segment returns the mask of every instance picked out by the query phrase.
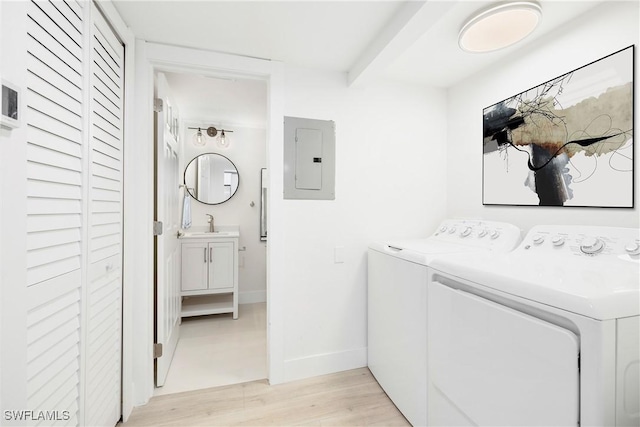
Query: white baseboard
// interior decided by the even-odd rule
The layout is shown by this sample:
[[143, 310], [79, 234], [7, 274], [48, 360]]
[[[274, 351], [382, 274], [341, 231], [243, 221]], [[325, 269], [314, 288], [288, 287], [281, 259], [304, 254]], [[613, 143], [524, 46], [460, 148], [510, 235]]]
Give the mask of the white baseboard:
[[266, 302], [266, 291], [250, 291], [246, 292], [239, 292], [238, 299], [238, 304], [248, 304], [255, 303]]
[[296, 359], [286, 360], [284, 364], [284, 381], [286, 382], [327, 374], [353, 369], [359, 368], [367, 366], [367, 347], [354, 349], [341, 352], [322, 354]]

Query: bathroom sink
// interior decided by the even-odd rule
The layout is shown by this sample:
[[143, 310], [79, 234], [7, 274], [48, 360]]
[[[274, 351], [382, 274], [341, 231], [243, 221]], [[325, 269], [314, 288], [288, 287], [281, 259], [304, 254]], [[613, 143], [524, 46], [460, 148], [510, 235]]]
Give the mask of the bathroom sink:
[[185, 232], [180, 238], [206, 238], [227, 237], [239, 237], [239, 231], [216, 231], [212, 232], [206, 231], [196, 231], [192, 232]]
[[223, 231], [217, 231], [211, 232], [208, 231], [204, 232], [188, 232], [184, 234], [187, 235], [196, 236], [203, 235], [225, 235], [229, 234], [229, 232]]

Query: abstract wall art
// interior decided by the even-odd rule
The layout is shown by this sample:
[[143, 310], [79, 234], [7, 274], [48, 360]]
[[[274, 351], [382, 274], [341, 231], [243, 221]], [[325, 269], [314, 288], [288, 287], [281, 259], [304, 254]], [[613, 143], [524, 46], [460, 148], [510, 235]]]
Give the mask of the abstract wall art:
[[634, 72], [634, 46], [630, 46], [603, 58], [483, 109], [483, 205], [496, 205], [608, 207], [632, 208], [634, 203], [634, 148], [633, 144], [634, 102], [633, 76]]

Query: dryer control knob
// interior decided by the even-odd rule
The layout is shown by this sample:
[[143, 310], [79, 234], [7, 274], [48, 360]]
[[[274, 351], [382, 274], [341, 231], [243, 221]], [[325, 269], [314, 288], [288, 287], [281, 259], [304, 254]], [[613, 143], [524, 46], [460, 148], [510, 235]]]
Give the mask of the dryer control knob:
[[490, 235], [490, 238], [493, 239], [497, 239], [500, 235], [500, 231], [498, 230], [493, 230]]
[[605, 245], [601, 239], [594, 237], [587, 237], [583, 239], [583, 240], [580, 246], [581, 251], [586, 254], [595, 254], [600, 252], [604, 249]]
[[632, 242], [625, 246], [625, 251], [631, 255], [640, 255], [640, 244], [639, 244], [635, 242]]
[[539, 245], [543, 243], [545, 239], [545, 236], [543, 235], [538, 234], [533, 237], [533, 243], [537, 245]]
[[468, 237], [471, 232], [471, 227], [467, 226], [460, 232], [460, 236], [463, 237]]
[[553, 237], [551, 241], [554, 246], [562, 246], [565, 242], [565, 237], [560, 235], [557, 235]]
[[451, 234], [455, 233], [456, 229], [455, 225], [454, 227], [453, 225], [451, 228], [450, 227], [448, 231], [450, 235]]
[[478, 233], [478, 237], [481, 238], [487, 235], [488, 234], [488, 230], [486, 229], [481, 229]]
[[447, 227], [445, 226], [441, 226], [439, 230], [441, 232], [445, 232], [447, 229]]

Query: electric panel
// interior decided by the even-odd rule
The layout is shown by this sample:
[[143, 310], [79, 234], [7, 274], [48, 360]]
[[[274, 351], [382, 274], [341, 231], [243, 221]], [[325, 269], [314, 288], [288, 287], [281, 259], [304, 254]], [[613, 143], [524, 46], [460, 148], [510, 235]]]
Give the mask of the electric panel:
[[293, 199], [335, 200], [335, 123], [331, 121], [289, 117], [285, 117], [284, 126], [284, 199]]

